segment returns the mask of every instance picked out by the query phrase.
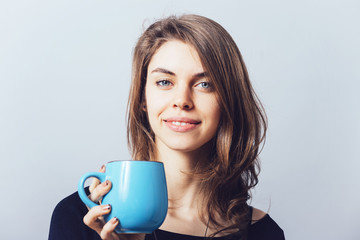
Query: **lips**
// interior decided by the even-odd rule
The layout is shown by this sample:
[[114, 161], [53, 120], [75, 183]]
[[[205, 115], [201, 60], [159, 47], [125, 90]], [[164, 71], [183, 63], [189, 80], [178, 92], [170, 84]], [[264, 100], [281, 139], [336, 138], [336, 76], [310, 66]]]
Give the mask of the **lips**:
[[167, 118], [169, 119], [165, 119], [164, 121], [167, 127], [176, 132], [185, 132], [190, 131], [197, 127], [201, 122], [193, 119], [187, 118]]

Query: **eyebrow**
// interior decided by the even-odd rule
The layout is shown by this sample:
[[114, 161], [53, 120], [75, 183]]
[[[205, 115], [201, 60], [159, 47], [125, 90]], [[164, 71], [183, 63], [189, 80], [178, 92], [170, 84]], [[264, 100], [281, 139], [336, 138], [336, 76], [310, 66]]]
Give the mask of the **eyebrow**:
[[151, 73], [155, 73], [155, 72], [168, 74], [169, 75], [175, 76], [176, 74], [172, 72], [169, 70], [162, 68], [157, 68], [153, 70], [152, 69]]
[[[175, 76], [177, 75], [173, 72], [169, 70], [162, 68], [156, 68], [150, 72], [153, 73], [162, 73], [174, 76]], [[206, 77], [208, 76], [208, 73], [206, 72], [200, 72], [202, 73], [197, 73], [193, 75], [193, 78], [197, 78], [195, 79]]]

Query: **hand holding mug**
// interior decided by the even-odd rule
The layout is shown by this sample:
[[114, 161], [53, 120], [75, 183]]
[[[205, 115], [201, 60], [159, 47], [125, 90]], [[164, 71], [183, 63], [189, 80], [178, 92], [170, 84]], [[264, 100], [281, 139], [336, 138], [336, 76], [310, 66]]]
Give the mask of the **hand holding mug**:
[[[128, 160], [130, 161], [115, 161], [107, 163], [105, 173], [99, 172], [93, 172], [83, 175], [79, 182], [78, 189], [79, 195], [82, 200], [88, 207], [92, 208], [84, 219], [84, 221], [95, 218], [93, 217], [103, 216], [106, 223], [103, 227], [103, 229], [116, 226], [115, 231], [119, 233], [150, 233], [159, 227], [165, 219], [167, 211], [167, 191], [166, 182], [163, 164], [159, 162]], [[109, 191], [103, 198], [102, 205], [98, 205], [89, 199], [84, 190], [84, 181], [91, 176], [99, 179], [102, 183], [93, 189], [91, 196], [91, 200], [96, 200]], [[93, 223], [95, 221], [88, 221]]]
[[[118, 223], [118, 222], [109, 221], [106, 225], [103, 216], [104, 215], [109, 213], [110, 209], [105, 209], [101, 206], [97, 206], [90, 209], [88, 213], [84, 216], [83, 220], [84, 224], [97, 232], [102, 239], [110, 239], [117, 240], [124, 239], [129, 240], [125, 236], [122, 238], [117, 234], [114, 231]], [[102, 183], [96, 178], [94, 178], [89, 188], [90, 193], [89, 197], [91, 201], [95, 202], [99, 202], [103, 197], [105, 195], [110, 191], [111, 187], [111, 182], [107, 180], [106, 182]], [[105, 173], [105, 165], [103, 165], [99, 172]], [[139, 237], [139, 240], [143, 240], [144, 238]]]

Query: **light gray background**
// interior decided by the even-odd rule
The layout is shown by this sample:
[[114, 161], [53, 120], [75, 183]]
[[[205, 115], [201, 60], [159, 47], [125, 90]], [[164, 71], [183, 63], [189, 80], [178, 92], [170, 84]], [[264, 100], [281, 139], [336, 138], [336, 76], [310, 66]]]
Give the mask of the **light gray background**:
[[284, 0], [262, 1], [183, 1], [117, 1], [71, 0], [41, 1], [14, 0], [0, 2], [0, 158], [1, 162], [0, 239], [47, 239], [51, 213], [58, 201], [76, 190], [77, 181], [84, 172], [97, 170], [108, 160], [129, 158], [126, 142], [125, 113], [130, 78], [132, 49], [143, 28], [155, 19], [171, 14], [192, 13], [205, 15], [217, 21], [225, 27], [237, 42], [247, 64], [252, 81], [267, 110], [269, 121], [268, 138], [262, 154], [262, 172], [259, 185], [254, 192], [253, 205], [269, 212], [284, 230], [288, 239], [360, 239], [359, 221], [360, 207], [359, 157], [360, 153], [359, 68], [360, 19], [358, 1], [288, 1]]

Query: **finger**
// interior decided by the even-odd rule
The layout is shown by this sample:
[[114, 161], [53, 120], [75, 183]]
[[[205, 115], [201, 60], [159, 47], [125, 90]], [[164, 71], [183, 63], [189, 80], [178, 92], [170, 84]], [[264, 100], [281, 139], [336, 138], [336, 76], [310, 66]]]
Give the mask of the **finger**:
[[94, 202], [98, 202], [104, 195], [110, 191], [112, 185], [110, 181], [108, 180], [106, 180], [106, 181], [98, 185], [90, 194], [89, 198]]
[[[97, 186], [100, 184], [100, 180], [96, 178], [94, 178], [89, 188], [90, 192], [92, 192], [96, 187]], [[102, 166], [99, 171], [100, 172], [104, 173], [105, 171], [105, 165], [102, 165]]]
[[90, 209], [88, 213], [84, 216], [83, 220], [84, 224], [88, 226], [94, 230], [99, 233], [101, 232], [104, 225], [105, 224], [101, 217], [106, 214], [109, 214], [111, 210], [111, 206], [109, 205], [99, 205], [101, 206], [96, 206]]
[[119, 221], [116, 217], [114, 218], [113, 218], [104, 225], [101, 232], [100, 233], [100, 237], [105, 240], [110, 239], [115, 239], [111, 237], [115, 236], [114, 235], [114, 231], [116, 227], [119, 223]]

